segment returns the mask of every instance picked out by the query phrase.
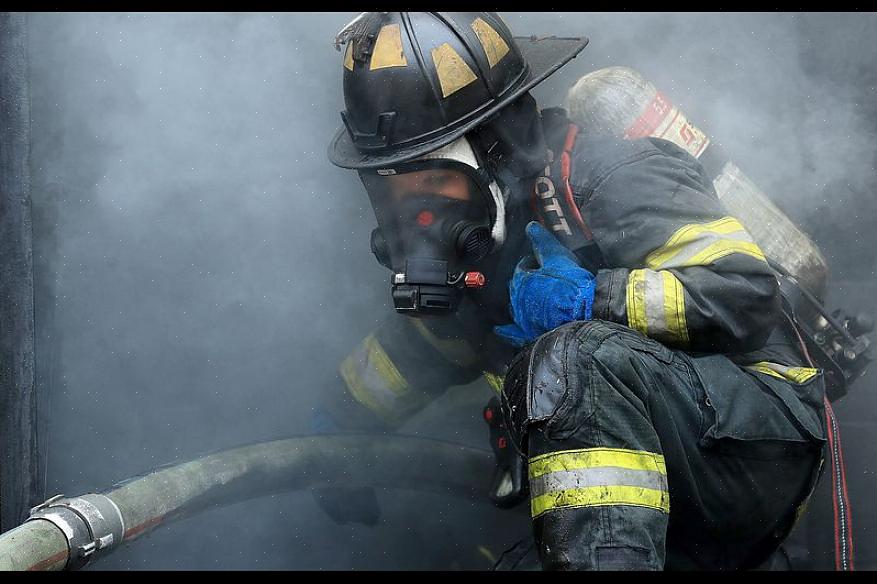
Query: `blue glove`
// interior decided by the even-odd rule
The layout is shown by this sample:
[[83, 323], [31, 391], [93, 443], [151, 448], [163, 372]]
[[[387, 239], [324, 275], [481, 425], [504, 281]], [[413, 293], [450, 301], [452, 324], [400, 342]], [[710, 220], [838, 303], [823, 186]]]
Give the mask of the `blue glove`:
[[562, 245], [553, 235], [537, 222], [529, 222], [526, 231], [535, 254], [535, 264], [532, 256], [525, 257], [518, 264], [509, 286], [510, 296], [510, 307], [515, 323], [494, 327], [494, 333], [518, 348], [534, 340], [539, 336], [568, 322], [591, 319], [595, 285], [595, 278], [593, 274], [580, 266], [571, 251]]

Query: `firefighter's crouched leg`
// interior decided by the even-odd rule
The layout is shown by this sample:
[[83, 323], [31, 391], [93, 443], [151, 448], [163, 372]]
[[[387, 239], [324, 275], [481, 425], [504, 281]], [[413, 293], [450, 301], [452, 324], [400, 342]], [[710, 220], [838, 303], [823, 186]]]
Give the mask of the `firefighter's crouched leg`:
[[[628, 328], [603, 321], [571, 322], [539, 338], [515, 358], [505, 379], [502, 402], [513, 442], [528, 459], [533, 525], [539, 556], [545, 569], [595, 569], [734, 568], [758, 561], [776, 545], [810, 486], [819, 457], [819, 443], [798, 432], [796, 424], [787, 419], [785, 407], [759, 380], [721, 356], [702, 364]], [[723, 451], [710, 438], [716, 429], [762, 433], [765, 428], [777, 429], [773, 440], [737, 441], [743, 450]], [[704, 366], [714, 373], [710, 391], [740, 398], [720, 413], [718, 421], [700, 380]]]
[[647, 402], [648, 388], [654, 385], [648, 352], [641, 354], [630, 347], [627, 329], [599, 321], [570, 323], [544, 335], [514, 360], [504, 386], [507, 412], [517, 433], [513, 438], [528, 458], [532, 516], [539, 554], [545, 569], [643, 570], [663, 568], [669, 508], [669, 495], [664, 457]]

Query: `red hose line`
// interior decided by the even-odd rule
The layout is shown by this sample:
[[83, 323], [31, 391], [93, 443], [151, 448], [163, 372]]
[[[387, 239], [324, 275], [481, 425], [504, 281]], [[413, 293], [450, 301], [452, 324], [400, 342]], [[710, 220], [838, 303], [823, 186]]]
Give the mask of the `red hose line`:
[[[852, 526], [852, 514], [850, 506], [845, 474], [845, 466], [839, 428], [836, 417], [828, 399], [824, 396], [823, 400], [825, 409], [826, 430], [831, 461], [832, 489], [832, 498], [834, 518], [835, 564], [836, 571], [854, 571], [854, 562]], [[792, 318], [786, 315], [797, 337], [804, 356], [810, 367], [816, 367], [795, 322]]]

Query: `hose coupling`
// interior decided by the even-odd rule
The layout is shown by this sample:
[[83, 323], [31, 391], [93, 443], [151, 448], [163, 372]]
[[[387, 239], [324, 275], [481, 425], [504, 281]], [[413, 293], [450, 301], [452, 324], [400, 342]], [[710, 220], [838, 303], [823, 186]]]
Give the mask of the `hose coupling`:
[[30, 515], [27, 521], [38, 520], [50, 521], [66, 536], [69, 551], [68, 560], [65, 566], [65, 570], [78, 570], [96, 558], [106, 554], [121, 543], [124, 535], [124, 523], [121, 512], [116, 504], [107, 496], [100, 494], [88, 494], [67, 499], [62, 495], [58, 495], [31, 509]]

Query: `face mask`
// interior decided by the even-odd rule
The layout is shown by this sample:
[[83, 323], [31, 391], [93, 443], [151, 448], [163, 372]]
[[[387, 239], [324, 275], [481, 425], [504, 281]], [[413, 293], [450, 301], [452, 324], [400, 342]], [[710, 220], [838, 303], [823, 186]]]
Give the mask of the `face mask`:
[[379, 225], [372, 233], [371, 247], [379, 262], [392, 270], [391, 282], [394, 307], [398, 312], [414, 316], [445, 314], [455, 311], [466, 287], [476, 288], [484, 285], [484, 277], [477, 269], [479, 262], [491, 251], [494, 241], [491, 232], [495, 217], [494, 206], [490, 204], [490, 191], [485, 193], [484, 181], [474, 168], [458, 161], [443, 159], [433, 159], [402, 164], [394, 168], [360, 173], [370, 197]]

